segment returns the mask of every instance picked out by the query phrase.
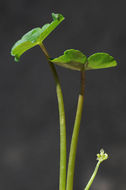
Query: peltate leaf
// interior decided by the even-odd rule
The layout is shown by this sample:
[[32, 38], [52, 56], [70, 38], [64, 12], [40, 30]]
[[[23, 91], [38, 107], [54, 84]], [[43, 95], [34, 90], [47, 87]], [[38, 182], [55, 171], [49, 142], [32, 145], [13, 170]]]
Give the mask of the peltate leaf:
[[88, 62], [85, 69], [88, 70], [97, 69], [101, 69], [106, 68], [113, 67], [117, 66], [117, 63], [113, 57], [106, 53], [96, 53], [94, 54], [89, 57], [88, 58]]
[[50, 24], [46, 24], [41, 28], [35, 28], [30, 31], [23, 36], [20, 40], [15, 43], [11, 50], [11, 55], [15, 57], [15, 61], [19, 61], [21, 55], [28, 50], [35, 46], [40, 44], [56, 27], [64, 20], [64, 17], [60, 14], [56, 14], [52, 13], [52, 16], [53, 20]]
[[63, 55], [62, 55], [58, 57], [53, 59], [49, 59], [51, 62], [63, 67], [68, 68], [74, 70], [76, 70], [81, 71], [84, 67], [85, 62], [86, 64], [87, 59], [85, 55], [81, 52], [79, 50], [69, 49], [70, 50], [66, 50]]

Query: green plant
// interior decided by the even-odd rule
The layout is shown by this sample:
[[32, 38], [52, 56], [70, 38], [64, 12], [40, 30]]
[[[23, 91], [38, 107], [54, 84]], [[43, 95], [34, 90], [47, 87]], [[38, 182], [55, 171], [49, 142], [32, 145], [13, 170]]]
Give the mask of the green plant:
[[[74, 171], [77, 147], [78, 138], [83, 107], [84, 98], [85, 82], [85, 72], [88, 70], [107, 68], [111, 67], [115, 67], [117, 64], [113, 57], [106, 53], [96, 53], [92, 55], [87, 58], [83, 53], [78, 50], [70, 49], [65, 51], [63, 55], [52, 59], [49, 54], [43, 43], [43, 41], [65, 18], [60, 14], [56, 14], [52, 13], [53, 20], [50, 24], [46, 24], [41, 28], [36, 28], [30, 31], [23, 36], [20, 40], [16, 42], [11, 51], [11, 55], [15, 57], [15, 61], [19, 61], [21, 55], [28, 50], [37, 45], [39, 45], [47, 59], [53, 75], [56, 86], [57, 97], [58, 101], [59, 114], [60, 126], [60, 169], [59, 186], [59, 190], [73, 190]], [[80, 93], [78, 98], [78, 102], [75, 120], [72, 137], [69, 156], [68, 169], [66, 173], [66, 130], [65, 115], [63, 97], [60, 83], [58, 75], [56, 70], [54, 64], [73, 70], [80, 71], [81, 75], [81, 84]], [[102, 149], [97, 156], [98, 162], [95, 170], [85, 189], [85, 190], [89, 189], [93, 181], [98, 169], [101, 162], [108, 158], [107, 153], [106, 155]]]

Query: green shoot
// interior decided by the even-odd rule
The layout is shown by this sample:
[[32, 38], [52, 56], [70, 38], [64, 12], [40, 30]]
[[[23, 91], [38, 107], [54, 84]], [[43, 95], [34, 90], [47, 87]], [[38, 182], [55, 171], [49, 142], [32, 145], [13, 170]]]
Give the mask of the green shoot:
[[[52, 72], [53, 77], [56, 85], [56, 89], [58, 104], [59, 111], [60, 133], [60, 166], [59, 183], [59, 190], [65, 190], [66, 186], [66, 153], [67, 155], [66, 146], [66, 126], [65, 115], [64, 104], [62, 91], [60, 83], [59, 77], [56, 70], [54, 64], [49, 61], [48, 61], [50, 68]], [[42, 49], [43, 52], [47, 59], [49, 60], [49, 56], [50, 57], [48, 52], [44, 45], [45, 44], [39, 44], [41, 49]]]
[[82, 117], [83, 105], [84, 99], [85, 83], [85, 71], [83, 71], [85, 70], [81, 71], [81, 84], [80, 93], [78, 98], [78, 102], [76, 114], [74, 125], [74, 127], [72, 137], [70, 149], [69, 158], [68, 166], [67, 177], [67, 183], [66, 190], [73, 190], [74, 173], [75, 165], [76, 156], [77, 150], [78, 139], [80, 127], [81, 117]]
[[92, 175], [87, 185], [84, 190], [89, 190], [95, 178], [98, 171], [100, 165], [104, 160], [108, 159], [108, 155], [106, 153], [105, 154], [103, 149], [102, 148], [100, 151], [100, 154], [97, 154], [97, 158], [98, 162]]
[[[43, 41], [65, 18], [60, 14], [56, 14], [52, 13], [53, 20], [50, 24], [45, 24], [42, 28], [38, 27], [31, 30], [27, 33], [18, 41], [14, 45], [11, 50], [11, 55], [15, 57], [15, 61], [19, 61], [20, 57], [24, 53], [28, 50], [37, 45], [39, 45], [47, 59], [48, 62], [51, 69], [56, 86], [56, 91], [57, 95], [59, 112], [60, 128], [60, 167], [59, 186], [59, 190], [73, 190], [74, 173], [76, 156], [78, 139], [82, 115], [84, 98], [85, 82], [85, 74], [87, 70], [102, 69], [117, 66], [117, 62], [112, 56], [107, 53], [102, 52], [93, 54], [87, 58], [81, 51], [73, 49], [66, 50], [62, 55], [56, 58], [51, 58], [48, 53], [48, 52], [43, 43]], [[81, 84], [80, 93], [78, 97], [78, 102], [75, 120], [72, 137], [71, 142], [69, 157], [67, 175], [67, 183], [66, 180], [66, 133], [65, 112], [64, 107], [63, 96], [59, 78], [56, 70], [54, 64], [55, 64], [68, 69], [80, 71], [81, 75]], [[95, 169], [93, 174], [86, 187], [85, 190], [89, 190], [90, 187], [95, 177], [99, 167], [101, 163], [108, 158], [108, 156], [103, 149], [97, 154], [97, 158], [98, 162]]]

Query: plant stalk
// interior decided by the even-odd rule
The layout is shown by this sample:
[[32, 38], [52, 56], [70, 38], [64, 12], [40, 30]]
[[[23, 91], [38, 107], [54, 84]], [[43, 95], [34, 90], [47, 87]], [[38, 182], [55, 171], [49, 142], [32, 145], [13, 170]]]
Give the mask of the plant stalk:
[[55, 82], [56, 86], [56, 90], [58, 102], [59, 113], [60, 127], [60, 168], [59, 185], [59, 190], [65, 190], [66, 188], [66, 153], [67, 155], [66, 150], [66, 127], [65, 114], [64, 107], [63, 96], [61, 87], [59, 78], [56, 70], [54, 64], [49, 61], [48, 58], [50, 57], [43, 43], [39, 44], [39, 45], [44, 53], [47, 59], [53, 75]]
[[67, 174], [67, 181], [66, 190], [73, 190], [74, 171], [75, 167], [75, 162], [77, 149], [78, 137], [79, 133], [80, 125], [82, 114], [84, 98], [85, 82], [85, 71], [83, 71], [85, 70], [81, 71], [81, 86], [80, 93], [78, 98], [78, 102], [76, 114], [74, 126], [72, 137], [70, 149], [69, 158]]
[[95, 178], [99, 168], [101, 162], [99, 160], [92, 175], [89, 181], [84, 190], [89, 190]]

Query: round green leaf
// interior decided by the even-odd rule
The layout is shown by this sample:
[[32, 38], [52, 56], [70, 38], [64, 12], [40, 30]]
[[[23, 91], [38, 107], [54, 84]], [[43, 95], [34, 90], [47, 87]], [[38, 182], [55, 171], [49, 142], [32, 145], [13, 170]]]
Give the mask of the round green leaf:
[[107, 53], [96, 53], [94, 54], [89, 57], [88, 58], [88, 63], [86, 64], [86, 68], [85, 68], [86, 70], [99, 69], [113, 67], [117, 66], [117, 63], [114, 58]]
[[64, 17], [60, 14], [56, 14], [52, 13], [52, 16], [53, 20], [50, 24], [46, 24], [41, 28], [35, 28], [30, 31], [23, 36], [20, 40], [15, 43], [11, 50], [11, 55], [15, 57], [15, 61], [19, 61], [21, 55], [28, 50], [35, 46], [40, 44], [56, 27], [64, 20]]
[[66, 50], [63, 55], [62, 55], [58, 57], [53, 59], [49, 59], [51, 62], [63, 67], [68, 68], [74, 70], [76, 70], [81, 71], [84, 67], [85, 62], [86, 64], [87, 59], [85, 55], [81, 52], [79, 50], [69, 49], [70, 50]]

